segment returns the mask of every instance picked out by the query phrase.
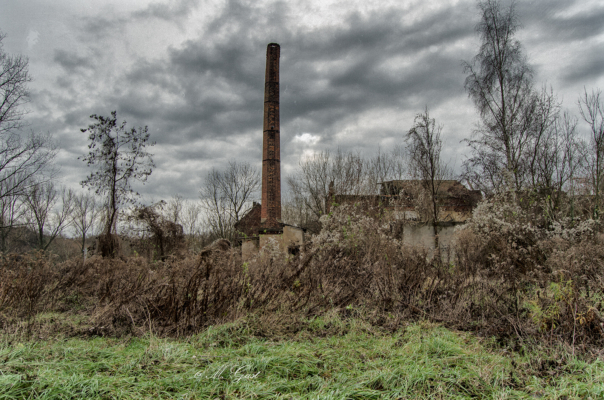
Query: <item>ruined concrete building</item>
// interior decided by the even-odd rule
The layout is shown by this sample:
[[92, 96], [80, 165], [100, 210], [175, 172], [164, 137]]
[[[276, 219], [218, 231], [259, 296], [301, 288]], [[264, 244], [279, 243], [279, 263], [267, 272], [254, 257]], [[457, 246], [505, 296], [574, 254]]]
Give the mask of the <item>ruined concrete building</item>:
[[[462, 223], [471, 218], [473, 210], [482, 198], [481, 192], [477, 190], [470, 190], [457, 180], [442, 180], [437, 182], [438, 191], [437, 194], [437, 200], [439, 207], [439, 221], [446, 222]], [[380, 183], [380, 199], [383, 204], [387, 204], [387, 208], [394, 210], [404, 211], [408, 219], [417, 220], [422, 220], [421, 213], [418, 209], [418, 195], [422, 188], [424, 183], [420, 180], [393, 180]]]
[[240, 221], [235, 224], [235, 228], [244, 236], [242, 243], [242, 255], [244, 259], [250, 258], [270, 240], [276, 241], [282, 249], [295, 254], [303, 244], [304, 237], [302, 229], [281, 223], [281, 185], [280, 162], [280, 129], [279, 106], [279, 69], [280, 47], [278, 43], [271, 43], [267, 46], [264, 96], [263, 131], [262, 186], [262, 199], [260, 205], [256, 204], [251, 209]]
[[[280, 46], [274, 42], [267, 45], [264, 95], [262, 161], [262, 197], [261, 204], [254, 203], [252, 209], [239, 221], [235, 224], [235, 229], [242, 235], [242, 255], [245, 260], [251, 258], [270, 240], [274, 240], [285, 251], [296, 253], [304, 243], [304, 231], [300, 228], [285, 224], [281, 221], [280, 129], [279, 104], [279, 68]], [[332, 204], [353, 203], [361, 203], [382, 207], [393, 214], [400, 222], [400, 238], [409, 243], [430, 246], [433, 231], [431, 226], [421, 224], [422, 219], [421, 180], [394, 180], [380, 183], [380, 194], [356, 196], [334, 193], [333, 182], [326, 200], [326, 208], [328, 212]], [[471, 216], [471, 212], [481, 197], [480, 192], [469, 190], [457, 181], [439, 181], [438, 199], [440, 211], [439, 235], [443, 244], [448, 242], [453, 237], [454, 225], [462, 223]], [[417, 223], [406, 224], [413, 221]]]
[[[371, 195], [345, 195], [334, 193], [332, 187], [326, 201], [326, 208], [329, 213], [331, 205], [338, 204], [354, 204], [366, 207], [376, 207], [390, 214], [392, 220], [391, 227], [393, 236], [409, 245], [426, 247], [430, 249], [434, 247], [434, 232], [432, 224], [428, 222], [432, 211], [427, 198], [422, 180], [392, 180], [379, 183], [379, 194]], [[440, 248], [447, 248], [455, 239], [455, 227], [466, 222], [472, 216], [472, 212], [482, 197], [481, 192], [476, 190], [470, 190], [457, 180], [443, 180], [438, 182], [438, 190], [437, 197], [439, 216], [438, 231]]]
[[[382, 208], [387, 211], [396, 214], [402, 219], [418, 222], [424, 221], [426, 212], [431, 215], [430, 204], [426, 198], [423, 180], [392, 180], [379, 183], [379, 194], [371, 195], [345, 195], [334, 193], [331, 185], [330, 192], [326, 201], [326, 209], [328, 213], [332, 204], [353, 204], [357, 203]], [[472, 212], [483, 196], [479, 190], [470, 190], [457, 180], [442, 180], [437, 182], [438, 189], [437, 198], [439, 213], [438, 219], [442, 222], [463, 223], [472, 216]]]

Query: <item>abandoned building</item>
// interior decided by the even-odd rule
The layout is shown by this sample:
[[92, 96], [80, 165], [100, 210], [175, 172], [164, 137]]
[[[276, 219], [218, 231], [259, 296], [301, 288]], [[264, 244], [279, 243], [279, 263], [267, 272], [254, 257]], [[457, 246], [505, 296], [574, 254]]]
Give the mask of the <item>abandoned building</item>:
[[[442, 180], [436, 182], [437, 190], [437, 202], [439, 210], [438, 220], [444, 222], [453, 222], [462, 223], [471, 217], [473, 210], [482, 198], [481, 191], [467, 189], [462, 183], [457, 180]], [[380, 183], [380, 190], [379, 194], [380, 200], [389, 210], [403, 212], [406, 219], [417, 221], [422, 221], [421, 211], [418, 210], [418, 201], [420, 200], [418, 195], [421, 191], [423, 183], [421, 180], [393, 180]]]
[[281, 248], [292, 253], [298, 252], [304, 241], [304, 231], [300, 228], [282, 223], [281, 216], [281, 185], [280, 162], [280, 130], [279, 107], [279, 69], [280, 47], [277, 43], [270, 43], [267, 47], [266, 61], [263, 127], [262, 189], [262, 197], [261, 204], [255, 203], [251, 210], [239, 221], [235, 225], [235, 229], [243, 235], [242, 244], [242, 256], [244, 260], [254, 256], [270, 240], [276, 241]]
[[[326, 210], [329, 212], [332, 205], [345, 204], [356, 204], [377, 207], [391, 214], [396, 223], [392, 224], [392, 234], [406, 244], [434, 248], [434, 228], [429, 222], [431, 214], [430, 203], [426, 198], [425, 189], [421, 180], [392, 180], [379, 183], [379, 193], [374, 195], [344, 195], [335, 193], [331, 190], [326, 202]], [[464, 223], [472, 216], [472, 212], [483, 196], [479, 190], [470, 190], [457, 180], [443, 180], [436, 182], [438, 189], [437, 195], [438, 213], [438, 231], [441, 247], [446, 248], [454, 239], [455, 227]]]
[[[380, 183], [380, 202], [389, 211], [394, 213], [399, 222], [393, 228], [393, 234], [401, 239], [406, 244], [416, 246], [422, 246], [430, 249], [434, 248], [434, 227], [427, 220], [431, 214], [430, 203], [421, 193], [426, 191], [423, 186], [424, 182], [420, 180], [394, 180]], [[481, 192], [477, 190], [470, 190], [457, 180], [442, 180], [436, 182], [437, 189], [438, 221], [437, 229], [441, 249], [448, 249], [455, 239], [455, 227], [464, 223], [472, 216], [472, 212], [482, 198]]]
[[[350, 204], [357, 203], [380, 207], [390, 212], [396, 213], [400, 219], [412, 222], [421, 222], [426, 220], [426, 216], [422, 214], [422, 209], [430, 206], [422, 194], [425, 190], [421, 180], [392, 180], [379, 183], [379, 194], [373, 195], [346, 195], [331, 193], [326, 205], [328, 211], [332, 204]], [[482, 198], [481, 192], [477, 190], [469, 190], [457, 180], [443, 180], [436, 183], [438, 188], [437, 201], [439, 211], [438, 220], [442, 222], [462, 223], [471, 217], [473, 210]]]
[[[304, 244], [304, 229], [283, 223], [281, 217], [280, 131], [279, 102], [279, 68], [280, 46], [274, 42], [267, 45], [266, 61], [263, 122], [262, 186], [261, 203], [254, 203], [250, 211], [235, 224], [235, 229], [241, 234], [241, 251], [244, 260], [252, 257], [271, 240], [276, 241], [280, 248], [293, 254], [297, 253]], [[410, 244], [432, 247], [433, 242], [433, 227], [425, 224], [426, 220], [423, 210], [426, 206], [425, 196], [422, 197], [422, 180], [392, 180], [379, 183], [379, 194], [371, 195], [347, 195], [334, 193], [332, 184], [326, 200], [326, 208], [327, 212], [333, 204], [360, 203], [382, 207], [387, 211], [393, 213], [397, 221], [394, 234]], [[454, 226], [464, 222], [470, 217], [474, 208], [482, 197], [480, 192], [468, 189], [456, 180], [438, 181], [439, 231], [440, 242], [445, 244], [452, 241]]]

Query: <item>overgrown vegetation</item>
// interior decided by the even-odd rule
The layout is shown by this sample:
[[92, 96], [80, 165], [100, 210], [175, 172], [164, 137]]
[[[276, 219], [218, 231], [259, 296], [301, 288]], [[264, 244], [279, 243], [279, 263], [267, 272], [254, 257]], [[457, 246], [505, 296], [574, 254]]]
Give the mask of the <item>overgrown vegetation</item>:
[[[308, 228], [311, 234], [298, 255], [289, 255], [270, 243], [254, 258], [245, 262], [224, 238], [237, 239], [234, 223], [243, 216], [259, 186], [258, 172], [249, 164], [232, 162], [226, 172], [212, 170], [200, 192], [200, 203], [188, 202], [179, 197], [149, 206], [134, 205], [130, 183], [151, 174], [147, 127], [128, 130], [116, 118], [92, 117], [98, 122], [88, 127], [91, 150], [84, 160], [101, 168], [84, 182], [106, 198], [102, 206], [92, 197], [60, 192], [39, 172], [49, 166], [55, 152], [48, 139], [34, 135], [26, 142], [13, 132], [21, 123], [22, 113], [14, 109], [9, 120], [0, 120], [1, 154], [24, 150], [35, 162], [20, 166], [0, 165], [0, 319], [0, 384], [8, 388], [0, 397], [127, 398], [198, 396], [238, 397], [376, 398], [569, 396], [579, 398], [602, 396], [604, 327], [604, 229], [602, 222], [603, 106], [598, 89], [578, 100], [581, 116], [591, 129], [589, 143], [577, 136], [577, 120], [563, 113], [552, 92], [533, 90], [532, 73], [514, 35], [520, 25], [513, 5], [505, 11], [496, 0], [478, 3], [483, 19], [477, 28], [483, 43], [475, 61], [466, 64], [466, 86], [481, 116], [481, 124], [469, 144], [473, 152], [465, 164], [465, 180], [488, 196], [458, 231], [456, 242], [446, 248], [438, 245], [438, 186], [446, 175], [440, 161], [440, 131], [426, 111], [418, 116], [406, 154], [401, 147], [371, 158], [343, 151], [318, 153], [304, 160], [288, 180], [292, 197], [283, 206], [284, 221]], [[401, 207], [381, 207], [375, 192], [378, 182], [409, 177], [414, 165], [404, 155], [412, 154], [425, 195], [415, 196], [414, 206], [422, 222], [433, 222], [435, 250], [411, 247], [400, 240]], [[4, 66], [19, 69], [17, 106], [25, 100], [26, 60], [3, 56]], [[95, 231], [103, 235], [96, 245], [97, 255], [87, 258], [87, 240]], [[492, 55], [494, 32], [502, 32], [508, 46]], [[81, 238], [77, 245], [60, 236], [70, 223]], [[349, 197], [350, 204], [334, 205], [336, 195]], [[377, 200], [368, 204], [351, 204], [370, 196]], [[72, 337], [56, 346], [46, 340]], [[223, 238], [212, 246], [202, 249], [210, 240]], [[133, 153], [118, 151], [125, 144]], [[251, 379], [238, 379], [237, 370]], [[387, 197], [400, 200], [402, 192]], [[496, 59], [509, 51], [509, 59]]]
[[360, 318], [372, 325], [395, 330], [409, 321], [427, 320], [441, 323], [448, 327], [496, 337], [503, 343], [519, 343], [536, 339], [565, 344], [577, 352], [588, 352], [604, 343], [604, 320], [601, 315], [604, 304], [604, 236], [598, 223], [592, 220], [555, 222], [545, 229], [534, 216], [535, 203], [528, 209], [501, 199], [494, 199], [478, 207], [471, 222], [460, 231], [457, 244], [446, 253], [429, 258], [426, 249], [408, 247], [390, 235], [391, 215], [358, 206], [341, 205], [322, 218], [323, 228], [296, 258], [268, 245], [254, 260], [243, 263], [236, 251], [218, 246], [197, 256], [184, 252], [151, 263], [144, 257], [105, 259], [95, 256], [85, 261], [79, 258], [55, 264], [43, 253], [27, 256], [3, 257], [0, 273], [0, 317], [3, 330], [30, 334], [45, 328], [32, 323], [39, 312], [58, 312], [84, 316], [86, 322], [78, 333], [107, 336], [136, 335], [180, 336], [200, 332], [211, 326], [253, 316], [260, 319], [259, 333], [298, 331], [302, 320], [335, 311], [344, 317]]

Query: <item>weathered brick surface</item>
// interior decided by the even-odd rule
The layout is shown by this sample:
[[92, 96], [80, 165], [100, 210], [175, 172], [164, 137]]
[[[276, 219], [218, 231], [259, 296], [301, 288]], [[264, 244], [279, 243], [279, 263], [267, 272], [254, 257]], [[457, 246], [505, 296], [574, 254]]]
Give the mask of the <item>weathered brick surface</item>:
[[262, 191], [261, 223], [273, 226], [276, 222], [281, 220], [281, 191], [280, 160], [280, 132], [279, 109], [279, 65], [280, 49], [279, 45], [275, 43], [271, 43], [267, 47], [264, 106], [263, 137]]
[[261, 205], [255, 202], [252, 209], [241, 218], [234, 226], [237, 231], [241, 233], [247, 237], [252, 237], [258, 234], [258, 229], [260, 225], [261, 217]]

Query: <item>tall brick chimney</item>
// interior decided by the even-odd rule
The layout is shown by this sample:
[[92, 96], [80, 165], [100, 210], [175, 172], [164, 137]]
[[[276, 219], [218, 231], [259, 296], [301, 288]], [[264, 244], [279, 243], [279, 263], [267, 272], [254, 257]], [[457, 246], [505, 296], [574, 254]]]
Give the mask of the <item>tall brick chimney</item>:
[[279, 109], [279, 69], [280, 47], [278, 43], [270, 43], [267, 47], [264, 104], [263, 143], [262, 182], [261, 223], [265, 228], [280, 228], [281, 214], [280, 155], [280, 132]]

